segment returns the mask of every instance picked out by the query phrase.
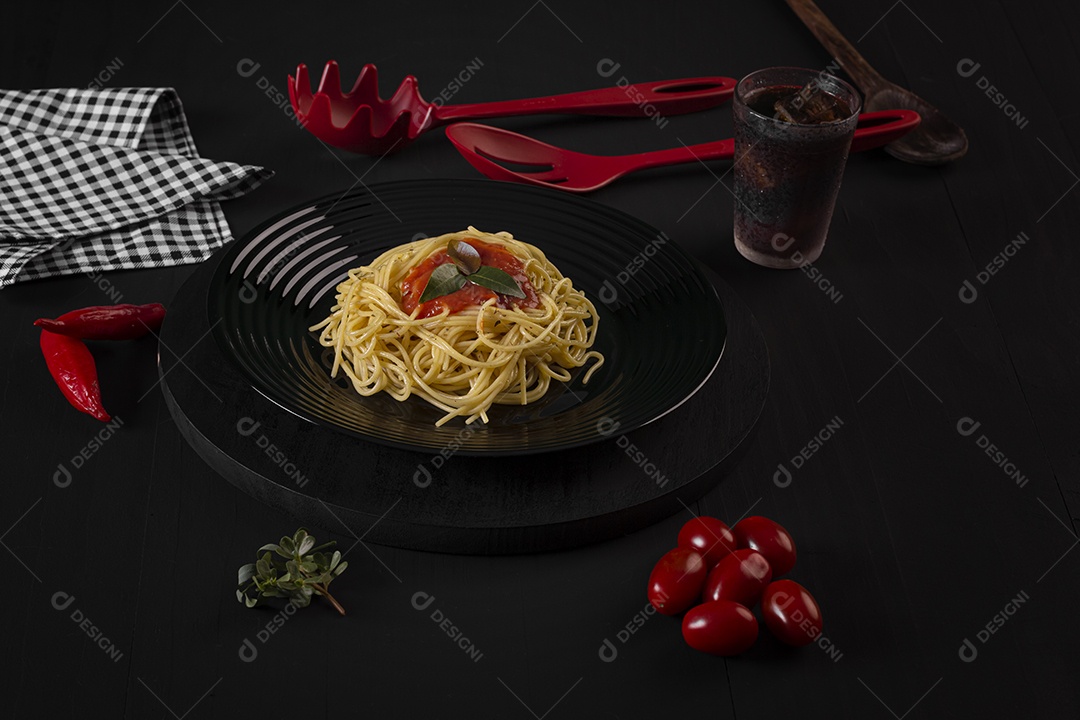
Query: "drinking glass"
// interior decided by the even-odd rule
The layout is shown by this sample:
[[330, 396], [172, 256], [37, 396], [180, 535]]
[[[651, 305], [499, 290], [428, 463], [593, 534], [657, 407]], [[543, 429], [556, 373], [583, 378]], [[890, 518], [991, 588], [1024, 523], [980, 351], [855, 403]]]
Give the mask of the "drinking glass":
[[745, 76], [737, 85], [733, 104], [735, 151], [733, 192], [735, 196], [734, 237], [736, 248], [744, 257], [762, 266], [790, 269], [814, 262], [822, 252], [861, 105], [857, 91], [845, 82], [826, 73], [808, 69], [779, 67], [760, 70]]

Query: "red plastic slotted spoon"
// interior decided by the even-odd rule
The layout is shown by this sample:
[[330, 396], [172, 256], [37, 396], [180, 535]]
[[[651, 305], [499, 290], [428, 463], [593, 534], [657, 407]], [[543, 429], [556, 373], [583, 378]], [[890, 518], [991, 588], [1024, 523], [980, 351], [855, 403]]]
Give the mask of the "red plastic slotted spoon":
[[342, 93], [338, 64], [331, 60], [326, 66], [317, 91], [313, 96], [306, 65], [299, 65], [295, 77], [289, 76], [288, 85], [290, 100], [298, 118], [309, 131], [328, 144], [353, 152], [370, 155], [381, 155], [402, 149], [424, 132], [451, 122], [509, 116], [563, 113], [611, 116], [645, 117], [650, 104], [655, 113], [670, 115], [695, 112], [720, 105], [731, 97], [737, 80], [726, 77], [703, 77], [633, 84], [538, 98], [484, 103], [440, 106], [422, 99], [414, 76], [408, 75], [391, 98], [384, 100], [379, 96], [377, 70], [373, 64], [364, 65], [351, 92]]
[[[591, 155], [563, 149], [508, 130], [472, 123], [460, 123], [447, 128], [446, 133], [453, 144], [471, 165], [489, 178], [520, 182], [580, 193], [596, 190], [631, 172], [647, 168], [709, 160], [731, 159], [734, 154], [734, 140], [729, 139], [682, 147], [628, 155], [610, 156]], [[886, 110], [860, 114], [851, 149], [855, 152], [883, 146], [901, 137], [917, 127], [920, 122], [919, 113], [909, 110]], [[499, 162], [523, 166], [535, 166], [536, 170], [510, 170]]]

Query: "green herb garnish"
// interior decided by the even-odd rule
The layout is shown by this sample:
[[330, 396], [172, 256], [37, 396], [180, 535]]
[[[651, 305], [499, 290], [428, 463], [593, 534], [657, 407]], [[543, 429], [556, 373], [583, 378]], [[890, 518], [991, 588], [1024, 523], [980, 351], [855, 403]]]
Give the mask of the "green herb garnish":
[[[298, 607], [308, 607], [313, 595], [322, 595], [344, 616], [346, 611], [328, 591], [329, 584], [347, 568], [348, 563], [343, 561], [341, 552], [335, 551], [329, 556], [320, 551], [334, 545], [334, 540], [315, 548], [315, 539], [300, 527], [292, 537], [285, 536], [276, 544], [266, 544], [257, 551], [264, 554], [255, 562], [239, 567], [238, 578], [237, 599], [248, 607], [253, 607], [264, 597], [285, 597]], [[254, 597], [248, 594], [255, 590]]]
[[465, 277], [453, 263], [438, 266], [431, 274], [419, 301], [422, 304], [435, 298], [455, 292], [463, 287], [467, 281]]
[[452, 262], [438, 266], [431, 274], [419, 301], [420, 305], [430, 300], [458, 291], [469, 281], [501, 294], [524, 299], [526, 295], [513, 276], [497, 267], [482, 265], [480, 256], [474, 247], [460, 239], [455, 239], [448, 242], [447, 253]]
[[517, 282], [511, 275], [500, 269], [492, 266], [482, 266], [474, 273], [468, 276], [468, 280], [501, 294], [522, 298], [527, 297]]
[[508, 295], [515, 298], [525, 298], [525, 292], [509, 272], [481, 264], [480, 253], [476, 253], [476, 248], [464, 241], [455, 239], [446, 244], [446, 254], [451, 260], [434, 269], [428, 277], [428, 282], [420, 296], [420, 304], [458, 291], [465, 286], [465, 282], [475, 283], [501, 295]]

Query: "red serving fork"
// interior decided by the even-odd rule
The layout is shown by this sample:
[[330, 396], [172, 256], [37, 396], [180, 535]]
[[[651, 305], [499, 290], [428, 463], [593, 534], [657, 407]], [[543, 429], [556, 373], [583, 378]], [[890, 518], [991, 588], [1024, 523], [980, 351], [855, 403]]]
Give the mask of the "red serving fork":
[[[622, 176], [641, 169], [699, 161], [730, 159], [734, 156], [734, 140], [729, 139], [670, 149], [620, 156], [597, 156], [566, 150], [504, 129], [472, 123], [460, 123], [447, 128], [446, 133], [453, 144], [471, 165], [489, 178], [527, 183], [580, 193], [586, 193], [605, 186]], [[918, 126], [920, 122], [919, 113], [909, 110], [887, 110], [860, 114], [850, 151], [861, 151], [883, 146], [901, 137]], [[498, 163], [509, 163], [519, 166], [535, 166], [535, 170], [514, 171]]]
[[720, 105], [731, 97], [737, 80], [726, 77], [704, 77], [634, 84], [538, 98], [460, 105], [438, 105], [424, 100], [418, 90], [416, 77], [407, 76], [392, 97], [386, 100], [379, 97], [377, 71], [373, 64], [364, 65], [351, 92], [342, 93], [338, 64], [331, 60], [326, 65], [317, 91], [313, 96], [306, 65], [299, 65], [295, 77], [289, 76], [288, 85], [290, 100], [298, 118], [309, 131], [330, 145], [361, 154], [381, 155], [402, 149], [427, 130], [460, 120], [556, 113], [638, 117], [646, 117], [646, 109], [665, 115], [691, 113]]

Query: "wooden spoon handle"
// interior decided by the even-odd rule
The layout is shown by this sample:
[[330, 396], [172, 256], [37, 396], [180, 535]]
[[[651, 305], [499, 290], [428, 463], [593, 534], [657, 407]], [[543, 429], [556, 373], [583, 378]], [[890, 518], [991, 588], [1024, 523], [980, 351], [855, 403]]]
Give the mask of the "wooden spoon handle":
[[840, 32], [836, 27], [812, 0], [786, 0], [787, 3], [819, 41], [862, 90], [865, 95], [871, 95], [876, 90], [888, 83], [866, 60]]

